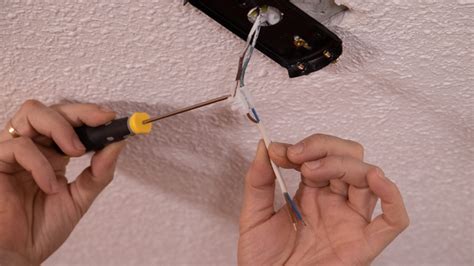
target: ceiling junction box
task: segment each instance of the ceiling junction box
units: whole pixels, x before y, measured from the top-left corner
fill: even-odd
[[[318,21],[326,22],[333,16],[343,11],[345,7],[336,5],[333,0],[311,0],[233,0],[189,0],[188,2],[215,20],[245,41],[252,26],[252,11],[258,7],[262,9],[278,10],[280,14],[272,14],[276,17],[281,16],[281,20],[276,24],[262,28],[256,47],[260,51],[287,69],[290,77],[296,77],[309,74],[323,68],[336,60],[342,53],[342,40]]]

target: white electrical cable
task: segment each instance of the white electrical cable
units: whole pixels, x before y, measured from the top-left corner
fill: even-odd
[[[236,80],[236,85],[232,94],[232,109],[238,109],[242,113],[247,115],[250,120],[256,124],[261,137],[264,141],[267,151],[268,152],[271,141],[261,119],[258,114],[253,101],[253,98],[250,92],[245,86],[244,81],[246,70],[254,51],[260,31],[262,19],[262,17],[259,13],[249,33],[245,49],[239,61],[239,68]],[[295,230],[297,230],[295,218],[301,221],[305,225],[304,221],[297,205],[289,195],[286,184],[282,176],[280,168],[272,161],[270,159],[271,166],[275,175],[288,207],[290,211],[290,216]]]
[[[271,141],[271,140],[267,133],[264,125],[257,113],[253,101],[253,97],[248,89],[245,87],[244,80],[245,73],[253,53],[261,28],[261,21],[262,17],[259,15],[251,29],[247,39],[246,47],[243,53],[244,55],[241,61],[242,65],[240,67],[240,77],[237,78],[239,85],[235,94],[234,100],[237,104],[233,104],[234,109],[239,109],[243,114],[247,114],[253,117],[257,125],[258,129],[268,151]],[[286,184],[282,176],[280,168],[271,160],[271,165],[283,194],[288,192]]]
[[[288,190],[285,182],[282,176],[280,168],[271,160],[270,161],[271,165],[276,177],[277,181],[282,192],[283,193],[288,193]],[[260,121],[257,125],[258,128],[260,132],[260,134],[264,141],[266,147],[268,152],[271,141],[262,122]]]
[[[255,118],[256,110],[255,106],[253,102],[253,97],[249,91],[246,87],[242,87],[237,90],[235,98],[233,102],[234,103],[231,108],[235,111],[238,111],[244,115],[252,114],[252,116],[257,122],[256,124],[258,129],[268,151],[271,142],[270,138],[267,133],[261,118],[257,115]],[[276,178],[283,193],[288,192],[287,187],[284,181],[279,167],[271,161],[271,165],[276,177]],[[255,114],[252,113],[255,112]]]

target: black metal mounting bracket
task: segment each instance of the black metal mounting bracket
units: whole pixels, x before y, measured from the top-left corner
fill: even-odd
[[[292,3],[288,0],[186,0],[191,4],[215,20],[241,38],[245,40],[252,26],[248,18],[249,12],[256,7],[267,6],[275,7],[281,12],[283,16],[280,22],[272,26],[262,28],[257,44],[257,49],[287,69],[290,77],[296,77],[309,74],[323,68],[336,60],[342,53],[342,42],[340,38],[319,22]],[[335,12],[334,7],[330,11]]]

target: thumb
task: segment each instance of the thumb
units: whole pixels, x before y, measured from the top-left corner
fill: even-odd
[[[245,186],[243,203],[241,211],[240,224],[240,233],[243,234],[257,225],[269,219],[274,213],[274,201],[275,177],[268,157],[268,153],[263,141],[260,141],[257,149],[257,153],[255,159],[250,168],[245,178]]]
[[[112,181],[114,174],[118,158],[126,143],[124,141],[116,143],[110,145],[93,155],[90,166],[83,171],[71,185],[71,192],[73,200],[80,211],[81,217],[88,210],[94,200],[103,189]]]

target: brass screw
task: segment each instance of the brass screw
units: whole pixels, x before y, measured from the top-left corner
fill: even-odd
[[[325,50],[324,52],[323,50],[323,54],[326,58],[330,59],[332,57],[332,53],[327,50]]]
[[[304,47],[304,48],[309,50],[310,48],[311,50],[311,47],[304,39],[297,35],[295,36],[294,37],[294,44],[297,48]]]

